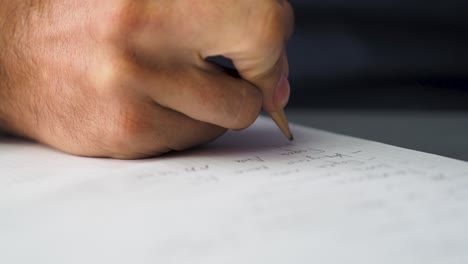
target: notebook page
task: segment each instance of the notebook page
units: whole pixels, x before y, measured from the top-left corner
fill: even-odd
[[[0,147],[0,263],[316,263],[468,263],[468,163],[373,142],[297,126],[292,127],[296,140],[288,143],[270,120],[261,118],[248,130],[230,133],[211,144],[202,148],[148,160],[132,161],[81,158],[67,155],[36,144],[4,139]]]

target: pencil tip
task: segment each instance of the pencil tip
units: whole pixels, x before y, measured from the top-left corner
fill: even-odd
[[[276,112],[271,112],[269,113],[272,118],[277,125],[288,140],[293,141],[294,139],[290,130],[286,116],[283,110]]]

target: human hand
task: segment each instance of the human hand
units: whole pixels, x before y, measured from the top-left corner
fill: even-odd
[[[289,98],[288,67],[285,46],[293,27],[293,14],[289,2],[279,0],[159,0],[44,0],[40,1],[24,0],[12,1],[0,0],[4,14],[0,14],[0,43],[3,47],[0,53],[0,118],[2,126],[13,133],[34,139],[69,153],[86,156],[122,158],[126,159],[148,157],[174,150],[181,150],[213,140],[229,129],[240,129],[250,126],[257,117],[262,107],[269,112],[283,109]],[[242,78],[234,78],[220,67],[205,61],[207,57],[220,55],[232,59]]]

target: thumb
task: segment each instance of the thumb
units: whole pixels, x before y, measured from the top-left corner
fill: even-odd
[[[243,79],[248,81],[260,89],[263,95],[263,107],[266,112],[275,112],[285,108],[289,100],[290,95],[289,72],[288,59],[284,49],[276,56],[269,55],[270,58],[263,58],[256,62],[252,60],[247,61],[239,60],[234,60],[235,65]],[[276,61],[271,59],[276,57]]]
[[[263,92],[263,109],[269,112],[276,112],[283,109],[289,101],[290,89],[290,85],[288,80],[289,74],[289,69],[288,60],[286,52],[286,43],[292,34],[294,21],[294,16],[292,8],[288,1],[283,1],[279,2],[273,1],[272,7],[258,13],[256,23],[251,23],[250,29],[244,31],[244,37],[232,47],[232,49],[223,55],[231,59],[239,72],[242,78],[253,84]]]
[[[202,58],[220,55],[231,59],[242,78],[259,89],[263,95],[263,109],[269,112],[277,112],[283,109],[288,102],[290,90],[288,79],[289,70],[285,48],[285,44],[292,34],[294,21],[293,9],[288,1],[270,0],[268,1],[240,1],[246,6],[237,9],[244,11],[231,16],[242,22],[236,23],[230,21],[225,23],[215,24],[214,29],[201,35],[198,41],[202,43],[200,53]]]

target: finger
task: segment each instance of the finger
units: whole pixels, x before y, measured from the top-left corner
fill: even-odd
[[[285,18],[286,19],[284,19],[287,24],[285,25],[286,27],[286,40],[289,41],[293,35],[294,31],[294,26],[295,22],[294,11],[292,5],[291,5],[289,0],[277,0],[279,1],[282,6],[283,4],[285,15],[284,13]]]
[[[285,108],[289,100],[290,94],[289,74],[289,70],[288,59],[285,51],[283,51],[275,63],[266,72],[262,74],[257,77],[250,77],[245,73],[241,75],[262,90],[263,98],[263,107],[266,111],[270,112],[274,112]]]
[[[257,6],[251,17],[245,18],[250,22],[244,25],[243,29],[229,29],[237,32],[233,33],[226,31],[221,33],[227,35],[241,36],[237,41],[232,41],[232,37],[225,37],[217,35],[219,40],[214,41],[218,46],[210,48],[210,44],[206,44],[206,48],[201,52],[203,57],[218,55],[222,55],[231,59],[242,77],[260,89],[263,94],[263,102],[265,110],[272,112],[282,109],[286,104],[289,97],[289,91],[290,87],[287,78],[289,69],[288,68],[287,57],[284,51],[286,43],[292,32],[293,24],[293,14],[292,9],[289,3],[285,1],[258,1],[262,3],[268,2],[270,4],[265,7]]]
[[[138,87],[151,97],[158,104],[181,113],[193,119],[230,129],[242,129],[248,127],[255,121],[259,114],[262,106],[262,96],[259,90],[249,83],[241,79],[237,79],[213,69],[203,69],[191,66],[181,66],[174,70],[154,72],[148,69],[142,69],[135,73],[133,83],[133,87]]]
[[[153,4],[145,5],[145,9],[138,13],[139,21],[143,21],[139,30],[135,30],[130,40],[130,48],[136,56],[155,62],[161,63],[175,61],[189,63],[200,59],[220,55],[231,59],[243,78],[262,91],[265,111],[274,112],[284,107],[284,102],[287,98],[283,94],[289,94],[289,84],[285,75],[284,68],[286,57],[282,55],[287,41],[293,31],[293,11],[289,2],[282,0],[260,0],[256,1],[246,0],[235,1],[227,0],[202,0],[198,1],[168,1],[164,3],[165,8],[161,8],[161,4]],[[182,16],[185,22],[180,22]]]
[[[267,105],[268,102],[264,100],[264,108],[268,111],[275,111],[274,106],[278,106],[282,109],[286,107],[287,103],[289,102],[290,94],[289,73],[289,66],[288,59],[285,49],[281,56],[277,67],[278,67],[277,71],[280,76],[280,78],[277,83],[272,95],[265,94],[264,97],[270,98],[270,95],[273,99],[273,105]]]
[[[183,150],[210,142],[224,134],[226,129],[215,125],[193,119],[185,115],[170,109],[163,107],[158,107],[158,116],[155,116],[154,131],[163,130],[162,132],[157,132],[156,135],[164,135],[160,138],[163,139],[169,149],[177,151]]]
[[[146,158],[160,155],[172,151],[179,151],[207,143],[219,137],[225,133],[226,129],[217,126],[192,119],[182,114],[152,103],[145,106],[145,116],[135,116],[129,128],[128,116],[125,117],[126,122],[120,125],[118,135],[106,148],[109,152],[108,156],[113,158],[128,159]],[[145,102],[140,102],[140,106],[144,106]],[[120,132],[125,130],[125,133]]]

